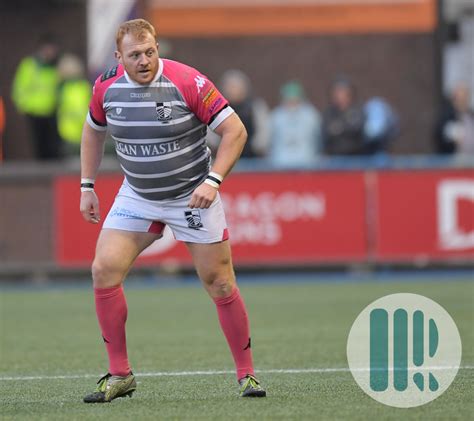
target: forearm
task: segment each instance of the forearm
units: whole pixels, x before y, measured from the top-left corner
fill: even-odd
[[[104,153],[105,136],[105,132],[96,131],[85,122],[81,142],[81,178],[95,179]]]
[[[228,175],[239,158],[247,140],[247,133],[242,123],[238,120],[238,124],[233,124],[231,130],[226,130],[222,133],[222,137],[212,167],[212,171],[217,173],[224,177]]]

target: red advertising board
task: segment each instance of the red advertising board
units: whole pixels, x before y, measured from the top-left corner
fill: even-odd
[[[474,170],[460,170],[387,171],[377,173],[375,186],[376,220],[375,258],[379,261],[393,260],[410,261],[414,259],[426,260],[467,259],[474,259]]]
[[[80,266],[90,264],[94,255],[95,245],[101,226],[84,222],[79,210],[80,192],[78,185],[81,179],[77,176],[58,176],[55,181],[54,189],[55,205],[55,222],[54,226],[55,254],[57,263],[62,266]],[[121,185],[122,177],[115,175],[102,175],[95,188],[100,200],[101,220],[103,221],[111,206],[116,193]]]
[[[305,264],[329,262],[362,261],[367,257],[365,181],[363,172],[326,173],[311,172],[281,172],[275,173],[236,173],[226,179],[221,192],[226,211],[235,264],[260,265]],[[84,222],[79,212],[79,197],[77,177],[64,176],[56,179],[55,190],[57,215],[56,236],[56,256],[58,264],[65,266],[78,266],[89,264],[93,257],[95,244],[100,228]],[[175,240],[168,228],[163,237],[143,252],[137,263],[144,265],[165,263],[190,264],[191,260],[184,246]],[[111,207],[114,196],[122,180],[120,176],[101,176],[96,189],[101,202],[102,220]]]

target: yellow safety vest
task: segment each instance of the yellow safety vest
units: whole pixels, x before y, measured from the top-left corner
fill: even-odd
[[[18,110],[22,113],[40,117],[45,117],[53,115],[55,111],[57,99],[57,91],[59,79],[58,72],[54,66],[42,64],[34,57],[26,57],[20,63],[15,74],[13,85],[12,98]]]
[[[75,79],[75,80],[66,80],[60,88],[58,103],[58,130],[61,137],[64,141],[74,144],[80,144],[83,125],[87,114],[91,95],[91,85],[87,80]]]

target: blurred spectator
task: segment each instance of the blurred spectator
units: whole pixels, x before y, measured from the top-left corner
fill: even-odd
[[[282,86],[280,93],[281,95],[281,104],[272,111],[270,120],[271,134],[270,159],[273,164],[280,166],[291,166],[309,164],[313,163],[319,152],[321,140],[321,120],[320,115],[314,106],[307,102],[302,86],[297,81],[290,81]]]
[[[34,145],[35,157],[39,159],[50,159],[59,158],[61,150],[56,121],[57,93],[59,78],[57,70],[58,47],[55,41],[49,36],[42,36],[36,54],[23,58],[18,67],[14,77],[12,93],[12,99],[18,111],[26,116],[31,132]]]
[[[368,100],[364,106],[364,113],[366,118],[364,126],[365,153],[371,155],[387,152],[390,142],[399,136],[400,131],[399,116],[390,105],[387,101],[379,97],[375,97]]]
[[[3,135],[5,128],[6,122],[5,109],[4,105],[3,96],[0,95],[0,162],[2,162],[4,157],[3,148]]]
[[[92,90],[92,86],[85,77],[85,72],[83,63],[77,56],[70,54],[65,54],[60,60],[58,66],[58,70],[61,82],[59,90],[57,115],[59,135],[66,144],[66,149],[69,154],[78,155],[80,151],[80,144],[82,132],[82,128],[87,114]]]
[[[450,98],[446,101],[438,119],[435,136],[437,144],[437,149],[439,153],[448,154],[474,154],[474,113],[470,108],[470,93],[468,87],[463,84],[458,84],[452,91]]]
[[[323,118],[323,128],[324,150],[327,155],[356,155],[364,153],[364,132],[365,117],[363,108],[356,104],[356,95],[354,86],[347,78],[339,77],[333,83],[330,90],[330,104],[324,113]]]
[[[226,71],[223,75],[220,82],[220,89],[222,93],[226,98],[231,106],[239,116],[247,130],[248,138],[243,151],[241,157],[246,158],[262,157],[266,154],[268,147],[269,140],[268,127],[268,108],[264,100],[253,95],[250,79],[244,72],[235,69]],[[207,139],[213,149],[216,149],[220,138],[212,132],[209,132]]]

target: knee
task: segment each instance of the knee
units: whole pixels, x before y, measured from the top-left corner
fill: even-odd
[[[204,282],[209,293],[213,297],[226,297],[231,294],[235,284],[235,278],[233,273],[222,274],[218,273],[211,273],[205,278]]]
[[[222,278],[217,278],[213,283],[213,288],[216,294],[223,297],[227,296],[231,294],[233,288],[233,284],[232,279],[224,277]]]
[[[96,257],[93,262],[92,267],[92,275],[94,287],[99,288],[107,288],[117,286],[123,282],[123,276],[120,269],[114,265],[101,259]]]

